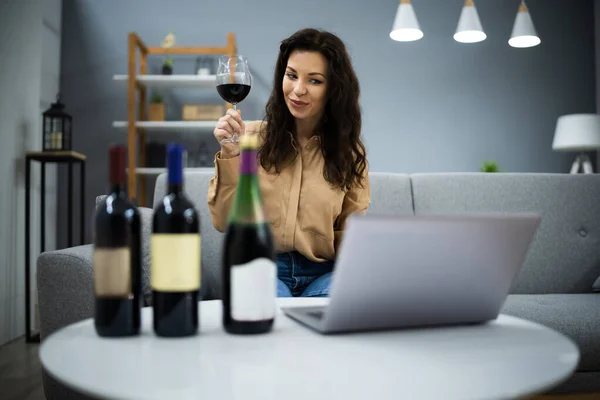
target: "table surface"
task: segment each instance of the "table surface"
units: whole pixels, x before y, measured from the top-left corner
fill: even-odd
[[[579,351],[571,340],[552,330],[524,320],[504,315],[486,324],[472,326],[416,329],[325,336],[306,328],[279,312],[272,333],[256,336],[236,336],[225,333],[221,325],[221,301],[201,301],[200,314],[200,333],[194,337],[173,339],[159,338],[153,334],[151,308],[144,308],[142,335],[124,339],[105,339],[97,336],[91,318],[61,329],[50,336],[40,346],[41,362],[46,371],[64,384],[84,393],[110,399],[258,399],[262,400],[373,399],[508,399],[539,393],[567,379],[577,366]],[[326,298],[278,298],[279,306],[315,305],[328,303]]]

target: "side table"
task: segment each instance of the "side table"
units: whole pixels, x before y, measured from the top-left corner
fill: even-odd
[[[84,219],[85,167],[86,155],[73,151],[41,151],[39,152],[29,152],[25,153],[26,168],[25,197],[26,195],[25,214],[25,286],[26,310],[25,314],[26,322],[26,342],[40,342],[39,334],[32,335],[31,330],[31,322],[30,273],[30,197],[31,165],[32,161],[39,161],[41,164],[41,184],[40,193],[41,197],[40,246],[40,253],[45,251],[45,171],[46,163],[67,163],[68,167],[68,197],[67,201],[68,219],[68,247],[72,247],[72,236],[73,214],[72,200],[73,194],[73,164],[80,164],[80,241],[82,245],[84,241]]]

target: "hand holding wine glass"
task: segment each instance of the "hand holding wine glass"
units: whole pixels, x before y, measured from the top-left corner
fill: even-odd
[[[226,101],[232,104],[234,111],[237,111],[237,104],[244,100],[250,92],[252,82],[252,78],[246,58],[240,54],[236,56],[221,56],[219,59],[219,65],[216,77],[216,85],[219,95]],[[238,134],[244,131],[234,130],[230,136],[219,139],[220,144],[227,143],[235,143],[239,142]]]
[[[219,119],[214,130],[214,135],[221,145],[221,154],[223,158],[231,158],[240,154],[239,142],[239,138],[234,141],[230,139],[238,132],[243,135],[245,131],[245,125],[242,119],[240,112],[232,109],[229,109],[225,115]]]

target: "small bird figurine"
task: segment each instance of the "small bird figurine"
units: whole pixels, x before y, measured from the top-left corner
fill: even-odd
[[[173,31],[170,31],[166,36],[161,43],[161,46],[164,48],[169,48],[174,46],[175,42],[175,35]]]

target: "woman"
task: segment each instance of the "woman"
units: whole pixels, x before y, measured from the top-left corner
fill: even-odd
[[[361,140],[361,116],[359,102],[359,84],[344,43],[333,34],[313,29],[305,29],[295,33],[281,43],[275,70],[273,90],[267,103],[265,121],[244,122],[239,114],[230,109],[217,123],[214,134],[218,141],[232,136],[234,132],[260,135],[261,143],[258,153],[259,165],[258,169],[265,210],[270,222],[276,247],[278,274],[278,297],[302,296],[309,297],[327,297],[335,259],[348,215],[355,213],[364,213],[370,202],[370,188],[365,147]],[[239,165],[239,143],[223,143],[215,158],[215,176],[210,182],[208,200],[213,225],[221,232],[225,231],[227,217],[235,190]]]

